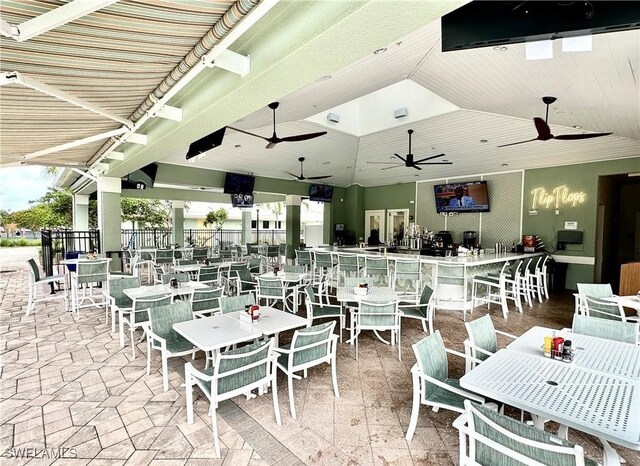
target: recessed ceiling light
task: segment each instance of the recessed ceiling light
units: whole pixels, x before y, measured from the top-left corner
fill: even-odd
[[[324,161],[322,165],[330,165],[330,162],[328,161]]]
[[[446,159],[445,159],[441,161],[447,163],[450,161]]]
[[[403,45],[402,44],[403,42],[401,41],[399,41],[394,44],[397,46]]]
[[[486,143],[489,141],[486,139],[482,139],[481,138],[480,143]]]
[[[501,51],[499,52],[507,51],[508,49],[508,47],[503,45],[501,46],[495,46],[493,47],[494,51]]]
[[[347,166],[346,169],[350,169],[354,167],[351,166]]]
[[[233,147],[237,148],[241,148],[242,146],[239,144],[237,144]]]
[[[415,174],[414,177],[419,177],[419,175],[417,174]]]
[[[508,164],[507,163],[503,163],[502,162],[501,167],[508,167]]]
[[[384,47],[378,49],[373,52],[375,54],[380,54],[385,52],[388,50]]]
[[[574,125],[573,128],[578,129],[582,129],[582,126],[580,125]]]
[[[333,77],[330,75],[324,75],[317,79],[316,82],[324,82],[329,80]]]

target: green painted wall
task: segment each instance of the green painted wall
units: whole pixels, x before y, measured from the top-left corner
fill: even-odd
[[[548,250],[555,250],[558,230],[563,230],[565,221],[578,221],[577,229],[583,231],[583,245],[567,245],[565,251],[557,252],[562,255],[591,257],[595,255],[598,176],[630,173],[640,171],[640,157],[626,159],[539,169],[525,171],[523,213],[523,234],[536,234],[542,237]],[[550,208],[537,207],[538,215],[529,215],[529,210],[532,209],[533,198],[532,189],[543,188],[550,193],[555,187],[567,185],[570,192],[584,192],[586,196],[583,203],[578,203],[575,207],[570,204],[559,205],[559,214],[555,215],[555,205]],[[565,286],[569,289],[575,289],[578,282],[585,281],[593,281],[594,269],[593,265],[583,265],[569,264]]]
[[[416,183],[403,183],[385,186],[381,186],[365,188],[364,193],[364,210],[401,209],[409,209],[409,216],[415,216],[415,205]],[[415,201],[412,203],[409,201]],[[364,218],[361,220],[364,222]]]

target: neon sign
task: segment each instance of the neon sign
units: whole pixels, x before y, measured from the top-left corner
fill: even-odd
[[[570,205],[574,207],[585,202],[586,200],[586,192],[570,192],[569,188],[565,185],[561,185],[548,192],[543,188],[534,188],[531,192],[532,197],[533,195],[532,209],[535,209],[539,207],[550,208],[557,208]]]

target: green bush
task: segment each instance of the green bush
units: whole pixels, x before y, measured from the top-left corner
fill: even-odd
[[[41,246],[41,241],[33,239],[29,240],[30,239],[8,239],[4,238],[0,240],[0,247],[18,247],[37,246]]]

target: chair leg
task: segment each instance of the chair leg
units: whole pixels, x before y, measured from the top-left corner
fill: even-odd
[[[277,373],[275,373],[276,369],[274,366],[272,370],[274,373],[271,381],[272,397],[274,408],[274,412],[276,420],[277,425],[281,425],[281,418],[280,414],[278,397],[277,392]]]
[[[37,285],[32,285],[30,284],[29,288],[29,292],[28,303],[26,311],[25,316],[28,316],[31,310],[35,303],[34,302],[34,287]]]
[[[332,380],[334,392],[334,396],[339,399],[339,393],[337,381],[336,355],[334,350],[332,359],[330,363],[332,370]]]
[[[211,412],[212,426],[214,441],[216,456],[217,458],[221,458],[221,454],[220,443],[218,435],[217,420],[216,410],[215,407],[212,407]]]
[[[124,349],[125,344],[124,339],[124,327],[123,312],[119,310],[119,329],[120,347]]]
[[[168,368],[166,352],[162,349],[162,367],[163,385],[164,391],[167,392],[169,388],[168,379]],[[151,340],[149,339],[151,338],[147,337],[147,341]]]
[[[420,382],[418,376],[414,373],[412,373],[413,385],[413,395],[412,412],[407,432],[405,438],[407,441],[411,441],[414,434],[417,423],[420,405]]]
[[[135,348],[134,331],[134,327],[132,326],[130,326],[130,338],[132,349],[132,356],[134,360],[135,358]],[[135,316],[132,316],[132,318],[135,318]]]
[[[151,364],[151,338],[147,338],[147,376],[151,375],[150,374]]]
[[[287,374],[288,376],[288,381],[289,399],[290,409],[291,415],[293,419],[296,419],[295,402],[293,391],[293,378],[291,374]]]
[[[191,364],[186,362],[185,367],[185,390],[186,400],[187,420],[188,424],[193,424],[193,380],[191,374]]]

